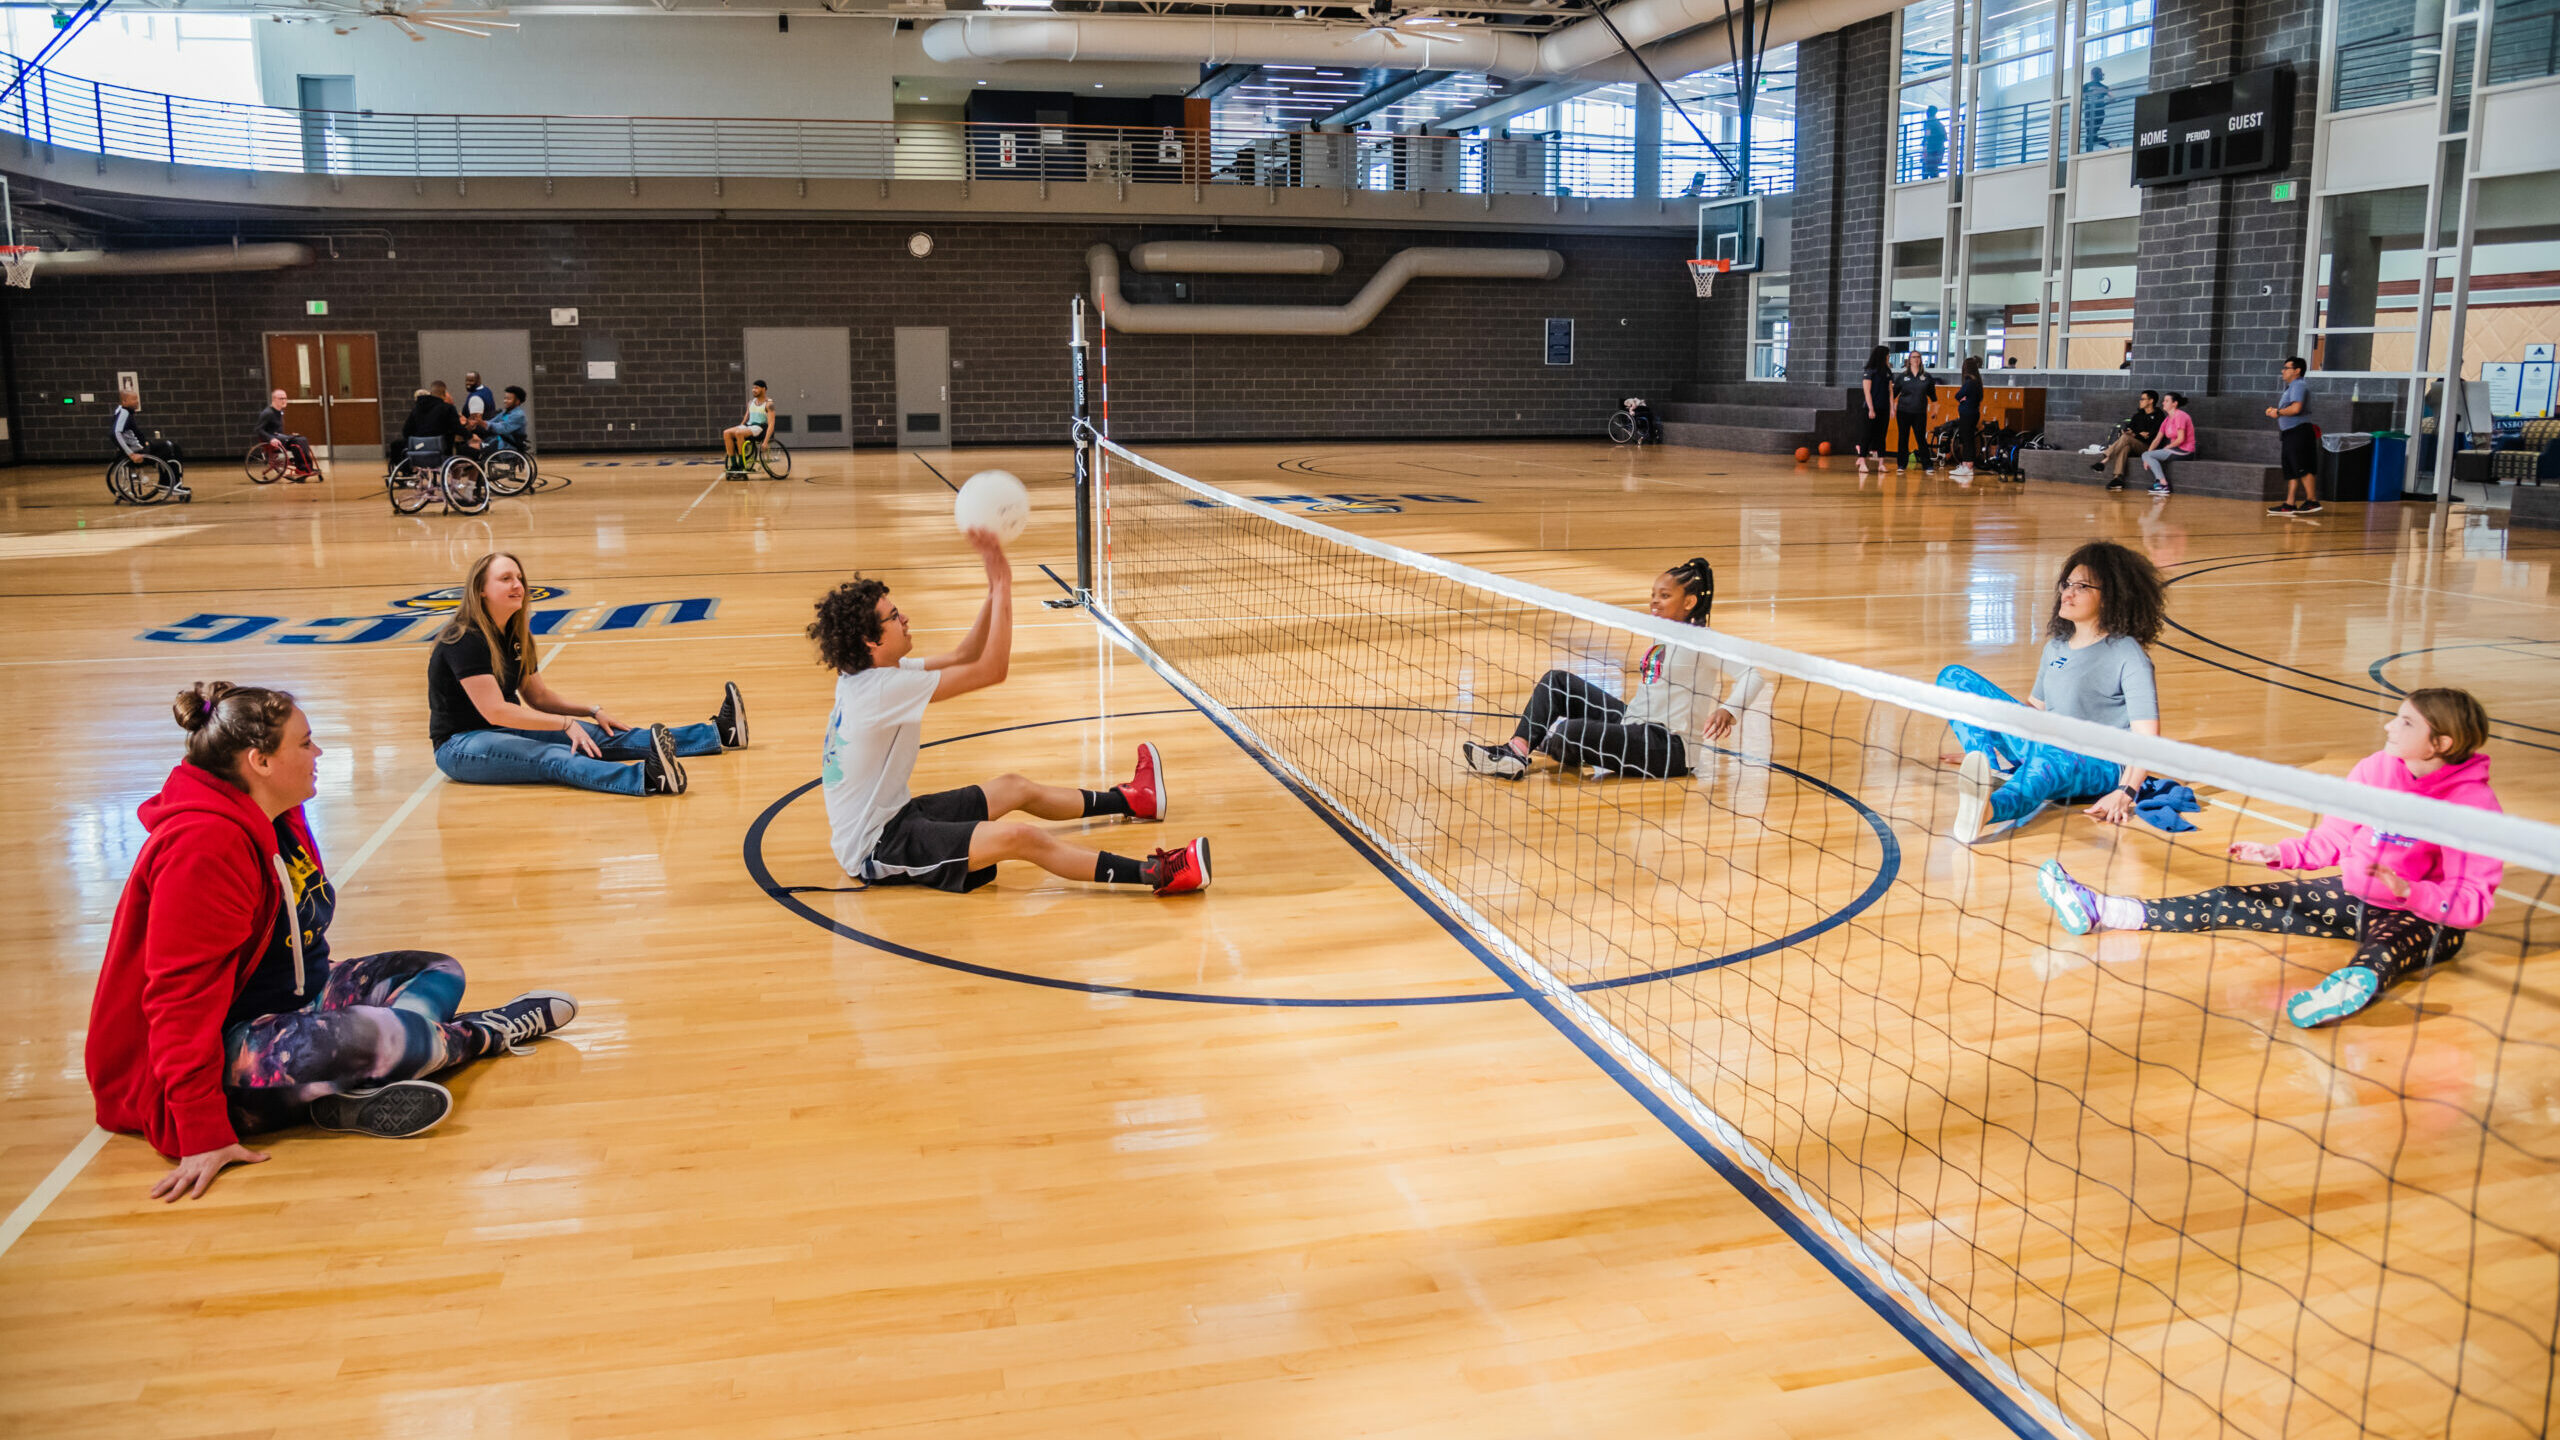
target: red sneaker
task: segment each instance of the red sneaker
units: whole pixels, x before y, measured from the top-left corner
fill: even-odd
[[[1182,894],[1206,889],[1210,882],[1211,872],[1208,840],[1204,836],[1179,849],[1165,849],[1152,852],[1142,864],[1142,879],[1153,887],[1157,895]]]
[[[1149,743],[1142,743],[1138,746],[1135,771],[1132,779],[1116,788],[1129,804],[1134,819],[1161,821],[1168,817],[1169,797],[1156,747]]]

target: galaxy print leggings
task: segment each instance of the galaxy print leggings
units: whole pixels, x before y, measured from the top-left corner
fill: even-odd
[[[2368,907],[2347,892],[2336,877],[2323,880],[2297,880],[2215,888],[2186,896],[2144,902],[2144,929],[2182,933],[2237,929],[2319,938],[2356,940],[2357,947],[2349,963],[2374,970],[2383,989],[2414,972],[2454,959],[2464,944],[2466,931],[2420,919],[2407,912]]]
[[[225,1030],[225,1090],[233,1128],[242,1135],[303,1123],[311,1101],[332,1094],[371,1088],[392,1080],[420,1078],[482,1055],[486,1032],[454,1021],[465,986],[464,970],[454,957],[434,952],[394,950],[332,964],[317,999],[304,1008],[236,1024]]]

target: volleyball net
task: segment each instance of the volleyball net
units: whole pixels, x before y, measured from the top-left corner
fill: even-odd
[[[1219,489],[1095,436],[1106,504],[1091,601],[1140,657],[1348,828],[1789,1212],[2022,1433],[2102,1437],[2507,1436],[2549,1430],[2560,1310],[2560,932],[2560,829],[2086,722],[1690,626],[1407,551]],[[2459,952],[2341,1023],[2297,1029],[2284,1004],[2348,962],[2354,941],[2229,929],[2200,933],[2068,928],[2038,890],[2047,861],[2098,891],[2157,900],[2289,877],[2228,857],[2230,843],[2297,837],[2322,814],[2507,862],[2494,909]],[[1626,672],[1654,647],[1763,680],[1739,721],[1674,780],[1603,778],[1545,765],[1516,782],[1471,772],[1461,744],[1504,739],[1537,686],[1559,672],[1623,695]],[[2066,805],[1980,845],[1958,844],[1957,723],[2184,781],[2196,793],[2186,832],[2103,824]]]

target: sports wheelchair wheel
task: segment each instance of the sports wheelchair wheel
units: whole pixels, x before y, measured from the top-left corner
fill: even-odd
[[[480,463],[466,456],[457,456],[447,460],[439,474],[447,508],[467,514],[479,514],[489,507],[491,496],[487,475]]]
[[[119,458],[108,467],[107,487],[118,499],[138,505],[154,505],[173,499],[186,500],[181,474],[167,459],[146,455]]]
[[[405,463],[388,471],[385,478],[386,490],[392,507],[396,513],[406,515],[417,514],[436,498],[438,487],[434,473]]]
[[[1607,424],[1607,433],[1612,442],[1621,445],[1632,443],[1640,439],[1642,432],[1633,415],[1623,409],[1612,414]]]
[[[763,471],[769,478],[777,480],[787,479],[791,471],[791,457],[787,447],[777,440],[769,438],[762,445],[759,458]]]
[[[489,492],[497,496],[513,496],[523,493],[534,485],[535,468],[531,457],[523,452],[510,449],[493,452],[482,464]]]
[[[257,484],[273,484],[286,477],[292,470],[290,453],[284,446],[263,441],[251,446],[244,455],[243,467],[248,479]]]

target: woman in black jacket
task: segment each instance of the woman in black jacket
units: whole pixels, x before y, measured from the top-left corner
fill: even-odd
[[[1927,414],[1938,384],[1925,368],[1921,355],[1915,350],[1906,352],[1904,369],[1894,380],[1896,429],[1895,468],[1908,468],[1912,450],[1917,447],[1921,469],[1936,469],[1936,460],[1927,432]]]

